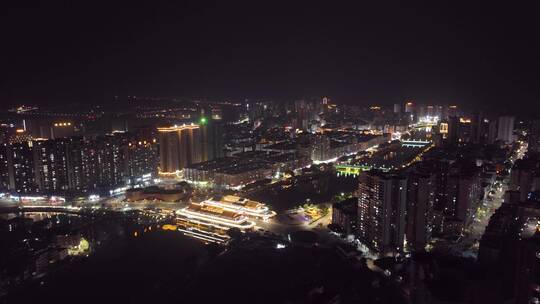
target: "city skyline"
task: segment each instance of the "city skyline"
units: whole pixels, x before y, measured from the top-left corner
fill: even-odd
[[[540,108],[538,20],[536,10],[520,4],[376,2],[337,3],[333,2],[201,2],[192,0],[171,3],[71,2],[12,3],[0,11],[0,244],[0,304],[23,303],[187,303],[426,304],[431,303],[484,304],[540,304]]]
[[[5,61],[0,89],[0,100],[7,103],[57,104],[66,102],[105,103],[115,95],[160,96],[182,96],[214,99],[245,98],[295,99],[307,96],[333,96],[337,101],[349,104],[392,104],[410,98],[431,103],[457,103],[482,109],[496,106],[502,110],[526,114],[537,111],[524,109],[539,99],[536,53],[540,45],[533,37],[536,19],[527,7],[509,7],[496,4],[470,4],[466,6],[435,4],[430,6],[359,4],[341,7],[314,3],[283,6],[277,4],[257,6],[245,3],[203,5],[192,1],[180,4],[136,6],[114,4],[104,7],[97,5],[80,8],[76,5],[43,4],[39,5],[13,5],[4,11],[3,28],[15,30],[6,33],[6,47],[1,50]]]

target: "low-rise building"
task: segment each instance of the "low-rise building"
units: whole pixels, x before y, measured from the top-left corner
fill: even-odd
[[[340,228],[344,233],[348,234],[352,234],[356,233],[357,228],[358,208],[358,198],[354,197],[353,198],[347,199],[340,202],[334,203],[332,207],[332,223]]]
[[[300,156],[295,153],[288,153],[282,154],[274,152],[270,153],[257,151],[235,154],[234,156],[217,159],[192,165],[183,169],[182,175],[185,180],[192,183],[201,184],[209,184],[216,187],[227,188],[239,188],[252,183],[266,178],[270,178],[277,172],[282,172],[302,168],[310,164],[309,160]]]

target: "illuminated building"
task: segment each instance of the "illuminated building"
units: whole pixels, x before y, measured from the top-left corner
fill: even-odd
[[[474,142],[474,126],[471,118],[464,117],[460,117],[459,120],[457,131],[458,131],[458,142]]]
[[[405,113],[410,113],[411,115],[414,111],[414,107],[413,102],[406,102],[405,107]]]
[[[117,137],[113,136],[106,136],[97,139],[94,143],[95,149],[89,149],[97,158],[97,166],[98,180],[97,178],[98,187],[109,188],[121,185],[125,182],[126,174],[124,165],[125,157],[121,150],[122,141]]]
[[[414,118],[414,106],[413,102],[410,101],[405,103],[405,107],[404,111],[406,115],[406,118],[408,122],[413,122]]]
[[[402,169],[407,167],[419,160],[425,152],[429,151],[432,147],[432,142],[428,141],[421,141],[409,140],[407,141],[397,141],[374,153],[369,158],[365,158],[356,163],[356,167],[360,167],[363,171],[366,168],[371,168],[387,172]]]
[[[49,138],[53,139],[64,138],[73,136],[75,132],[74,125],[72,122],[60,121],[62,122],[55,122],[51,125],[50,130],[51,137]]]
[[[199,125],[192,124],[190,125],[185,125],[162,128],[158,128],[159,142],[160,168],[160,174],[175,174],[184,168],[192,164],[200,162],[202,160],[201,145],[201,134]]]
[[[122,145],[122,152],[124,155],[124,170],[126,171],[126,175],[132,184],[138,184],[145,179],[149,179],[156,175],[158,163],[157,144],[151,141],[141,140],[132,140],[127,143]]]
[[[427,116],[433,117],[434,115],[435,117],[435,110],[434,106],[430,105],[428,105],[427,108],[426,112]]]
[[[272,166],[270,162],[257,159],[246,159],[231,157],[226,157],[191,165],[183,170],[183,178],[189,182],[200,183],[210,183],[217,187],[232,188],[241,187],[259,180],[272,177]]]
[[[265,178],[271,178],[274,174],[305,167],[311,163],[308,159],[295,153],[287,153],[255,151],[238,153],[231,157],[220,158],[191,165],[183,169],[182,174],[183,179],[192,183],[203,184],[207,184],[218,187],[229,188],[239,188]]]
[[[435,116],[436,116],[442,119],[447,117],[445,111],[445,107],[441,105],[437,105],[435,109]]]
[[[33,138],[31,134],[23,129],[17,129],[15,132],[15,134],[11,134],[8,139],[8,142],[11,144],[21,144],[26,143],[32,140],[32,138]]]
[[[81,192],[96,188],[97,186],[96,178],[97,174],[95,151],[83,138],[71,138],[69,143],[68,168],[68,187],[73,190]]]
[[[453,144],[469,142],[474,143],[489,143],[490,134],[489,133],[490,127],[489,120],[483,119],[480,113],[476,112],[469,117],[450,116],[447,121],[441,123],[439,127],[441,134],[446,134],[445,138],[449,144]]]
[[[426,217],[422,216],[423,210],[408,211],[408,216],[413,216],[415,211],[420,221],[426,221],[427,225],[432,227],[433,231],[449,234],[460,234],[472,221],[483,191],[481,173],[476,166],[465,161],[450,161],[437,158],[422,161],[416,165],[409,178],[409,199],[408,203],[410,208],[415,208],[414,204],[419,204],[420,209],[426,209]],[[416,232],[422,233],[422,224],[415,227]],[[417,248],[421,247],[421,237],[418,243]],[[433,204],[433,211],[429,210]],[[409,218],[414,222],[414,218]],[[429,225],[429,221],[433,222]]]
[[[471,222],[481,196],[481,181],[479,172],[474,168],[469,168],[466,166],[462,166],[458,163],[454,163],[450,168],[450,173],[447,177],[446,184],[446,199],[444,211],[445,217],[454,221],[454,224],[450,224],[451,229],[446,228],[446,230],[456,230],[452,232],[458,233],[464,228],[468,226]]]
[[[326,132],[322,135],[316,135],[311,141],[310,150],[310,157],[313,162],[323,162],[334,161],[340,157],[356,153],[360,151],[364,151],[371,147],[375,146],[388,141],[391,134],[379,135],[370,135],[348,134],[344,134],[340,132]]]
[[[180,231],[190,236],[211,242],[223,242],[228,239],[227,230],[235,228],[245,231],[255,228],[255,223],[249,220],[243,213],[226,210],[216,206],[208,205],[204,203],[196,204],[193,203],[186,207],[176,211],[177,216],[176,221]]]
[[[441,122],[439,126],[439,133],[444,134],[448,134],[448,123],[446,122]]]
[[[11,190],[23,194],[36,192],[38,189],[36,182],[35,169],[33,159],[32,142],[27,142],[25,143],[17,143],[9,145],[5,151],[6,155],[9,179],[9,190]]]
[[[271,176],[272,174],[272,168],[269,163],[257,160],[247,160],[249,161],[232,162],[240,165],[236,166],[228,166],[228,168],[224,168],[216,172],[213,180],[215,184],[225,186],[231,188],[240,187]]]
[[[266,220],[276,215],[276,213],[268,208],[265,204],[244,198],[236,196],[231,195],[227,195],[218,199],[211,199],[203,201],[202,204],[210,206],[215,206],[223,209],[229,211],[242,213],[249,217],[251,217]]]
[[[8,189],[23,193],[37,192],[51,194],[69,191],[80,193],[95,190],[107,192],[111,189],[126,185],[144,184],[144,181],[149,181],[156,171],[157,163],[157,157],[156,144],[140,141],[130,145],[125,137],[121,133],[92,139],[86,139],[75,137],[63,139],[37,139],[29,142],[18,144],[7,144],[2,146],[0,160],[0,169],[5,163],[7,170],[1,170],[8,175]]]
[[[9,180],[8,163],[7,148],[7,144],[1,144],[0,142],[0,191],[4,191],[9,189]]]
[[[68,120],[62,120],[47,118],[34,117],[30,119],[25,119],[23,122],[24,128],[33,138],[54,139],[66,138],[70,137],[75,136],[77,131],[79,131],[74,121]]]
[[[454,116],[458,116],[459,115],[458,111],[458,107],[455,105],[451,105],[448,107],[448,111],[447,115],[450,117]]]
[[[420,105],[416,110],[416,115],[418,118],[421,117],[428,115],[426,113],[426,107],[424,105]]]
[[[502,116],[498,118],[497,136],[497,140],[500,140],[506,143],[510,143],[514,141],[513,134],[512,135],[514,128],[514,117],[512,116]]]
[[[207,205],[204,203],[196,204],[192,203],[187,207],[181,209],[176,212],[178,216],[187,218],[191,222],[227,229],[234,228],[244,229],[242,230],[253,228],[256,224],[253,222],[248,220],[248,217],[239,212],[229,211],[223,208]]]
[[[112,136],[108,136],[90,140],[77,138],[34,141],[34,165],[36,169],[36,179],[40,192],[55,192],[69,190],[83,192],[96,189],[107,189],[124,183],[126,175],[124,168],[124,156],[121,150],[121,140]]]
[[[17,112],[15,113],[21,114],[26,112],[30,112],[35,111],[39,109],[38,107],[32,106],[20,105],[22,106],[17,106],[19,107],[9,109],[8,111],[13,112]]]
[[[403,251],[404,244],[406,203],[407,179],[396,174],[384,173],[374,170],[367,172],[362,172],[359,177],[358,200],[358,236],[360,241],[372,250],[380,254],[393,253],[398,253]]]
[[[396,114],[400,114],[401,112],[401,105],[396,103],[396,104],[393,105],[393,112]]]
[[[326,161],[330,159],[336,158],[335,154],[330,152],[331,151],[330,146],[330,137],[323,135],[317,135],[312,141],[312,146],[311,157],[312,161],[318,161],[316,162]]]
[[[150,181],[157,171],[157,145],[154,141],[138,140],[129,134],[118,133],[113,135],[109,135],[91,140],[85,140],[77,138],[70,139],[69,146],[70,151],[68,164],[70,167],[70,189],[82,190],[89,189],[100,189],[108,191],[113,188],[117,188],[124,185],[139,185],[144,186]]]
[[[62,140],[37,140],[33,142],[34,163],[36,175],[36,182],[41,192],[55,192],[67,190],[69,188],[68,175],[68,141]]]
[[[262,102],[252,102],[246,104],[246,110],[248,115],[248,119],[251,124],[252,124],[257,120],[264,116],[265,104]]]

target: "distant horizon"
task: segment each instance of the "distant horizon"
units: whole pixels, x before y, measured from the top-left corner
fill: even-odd
[[[294,99],[300,96],[332,96],[335,100],[348,104],[392,104],[408,98],[434,103],[456,103],[472,108],[498,109],[502,113],[514,111],[527,115],[540,111],[535,105],[540,101],[540,59],[540,40],[532,39],[540,25],[535,10],[524,5],[516,6],[476,3],[458,4],[434,3],[430,5],[374,3],[352,3],[348,5],[333,5],[329,3],[289,3],[285,5],[226,2],[207,5],[194,1],[179,3],[149,3],[143,6],[108,3],[106,7],[96,5],[84,7],[74,4],[27,5],[11,3],[0,19],[0,29],[5,47],[0,50],[3,62],[0,80],[0,102],[16,103],[62,104],[74,100],[89,103],[107,101],[106,97],[115,95],[216,96],[226,98],[260,96],[272,99]]]
[[[379,105],[387,107],[392,107],[395,103],[404,106],[407,101],[413,101],[415,104],[424,106],[433,105],[456,105],[460,109],[470,112],[479,111],[485,114],[492,115],[500,115],[508,114],[527,119],[535,119],[540,118],[540,111],[536,109],[536,113],[529,108],[510,109],[509,105],[506,110],[502,110],[494,108],[489,105],[468,105],[463,102],[450,102],[425,100],[408,97],[396,102],[379,100],[378,102],[363,101],[359,103],[348,100],[337,99],[327,95],[304,97],[277,98],[263,97],[196,97],[174,96],[148,96],[124,95],[118,97],[122,100],[127,100],[129,96],[134,96],[141,100],[153,98],[157,98],[170,101],[175,100],[190,102],[198,101],[213,102],[221,102],[225,101],[244,102],[246,99],[255,102],[261,101],[282,103],[293,102],[296,100],[310,100],[324,97],[328,97],[333,102],[350,106],[356,105],[362,107],[367,107],[375,105]],[[83,104],[89,107],[96,106],[103,106],[108,104],[118,95],[111,95],[100,100],[93,103],[88,100],[74,100],[71,102],[65,102],[58,104],[55,102],[42,100],[35,102],[11,102],[5,110],[9,108],[22,105],[55,108],[66,106],[66,103],[70,106]],[[402,111],[405,111],[403,106]]]

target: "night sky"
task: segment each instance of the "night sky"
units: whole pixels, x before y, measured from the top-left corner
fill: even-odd
[[[0,8],[1,59],[0,64],[0,103],[40,103],[57,104],[71,101],[102,102],[114,95],[169,96],[208,98],[271,98],[289,100],[301,97],[328,95],[341,102],[362,104],[402,102],[406,97],[427,102],[451,102],[477,107],[499,107],[503,110],[513,110],[540,103],[540,50],[538,33],[540,22],[535,9],[507,1],[505,7],[489,1],[484,5],[468,3],[460,6],[432,1],[416,5],[409,1],[378,6],[374,0],[348,7],[331,0],[323,3],[288,1],[213,2],[198,1],[159,5],[154,1],[147,1],[148,6],[133,6],[133,2],[101,3],[90,1],[45,2],[41,5],[12,1],[21,7]]]

